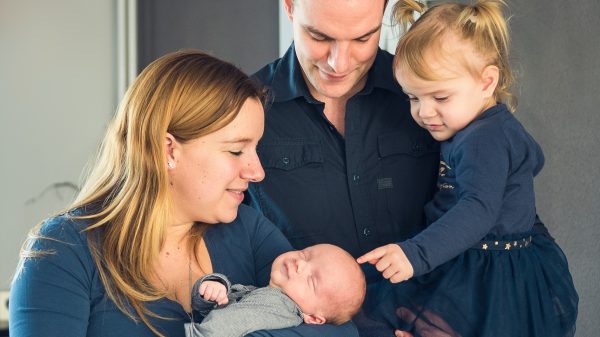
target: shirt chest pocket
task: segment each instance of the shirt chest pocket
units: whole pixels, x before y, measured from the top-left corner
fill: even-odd
[[[323,162],[323,157],[320,144],[300,141],[282,141],[282,142],[262,144],[258,147],[258,150],[261,162],[265,169],[273,169],[287,171],[294,170],[306,166],[321,166]]]
[[[396,132],[394,133],[386,134],[378,136],[378,150],[380,158],[384,158],[396,155],[400,155],[414,157],[420,157],[439,153],[439,144],[433,140],[420,134],[412,135],[412,136],[406,132]]]
[[[279,140],[275,142],[261,143],[258,148],[259,157],[267,175],[261,184],[265,193],[263,203],[263,211],[282,231],[294,247],[302,247],[316,243],[322,235],[322,229],[329,219],[330,211],[327,188],[328,184],[324,168],[324,158],[321,143],[302,140]]]

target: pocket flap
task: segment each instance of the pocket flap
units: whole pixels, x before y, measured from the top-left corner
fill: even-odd
[[[266,168],[273,168],[285,170],[291,170],[312,163],[322,163],[323,159],[321,147],[319,143],[315,142],[309,142],[301,140],[283,140],[275,142],[259,144],[258,149],[259,156],[261,160],[261,164]]]
[[[432,139],[429,135],[422,133],[411,133],[405,131],[401,132],[397,132],[381,135],[378,138],[378,149],[380,157],[386,157],[391,155],[402,154],[414,156],[422,156],[434,152],[439,152],[439,143]]]

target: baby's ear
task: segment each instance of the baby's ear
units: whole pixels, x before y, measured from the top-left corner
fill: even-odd
[[[304,323],[311,324],[316,324],[318,325],[326,323],[326,320],[324,316],[313,314],[309,314],[303,313]]]

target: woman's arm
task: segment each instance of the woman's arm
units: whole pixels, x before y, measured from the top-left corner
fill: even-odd
[[[10,313],[9,331],[11,336],[17,337],[36,336],[86,336],[90,310],[91,277],[93,265],[86,242],[82,241],[82,237],[70,221],[62,217],[50,220],[43,225],[40,234],[47,238],[37,239],[30,245],[34,251],[45,252],[44,256],[22,259],[12,284],[9,309]]]
[[[359,337],[356,326],[351,321],[338,326],[328,324],[320,325],[302,324],[296,327],[276,330],[263,330],[254,332],[245,336],[246,337],[337,337],[341,336],[348,337]]]
[[[246,206],[244,206],[245,211],[253,214],[255,224],[250,235],[251,239],[251,244],[254,263],[255,276],[256,282],[255,286],[262,287],[267,286],[269,283],[272,264],[276,257],[293,249],[289,242],[278,228],[265,217],[257,212],[257,211]]]

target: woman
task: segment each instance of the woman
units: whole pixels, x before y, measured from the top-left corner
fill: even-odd
[[[291,249],[290,244],[274,226],[253,210],[240,204],[249,183],[263,180],[264,173],[256,153],[256,145],[263,132],[262,92],[246,75],[232,65],[200,52],[189,51],[169,54],[155,61],[142,72],[128,91],[103,141],[97,161],[75,202],[63,213],[46,221],[32,231],[21,253],[21,260],[11,289],[9,330],[12,336],[184,336],[184,322],[196,321],[190,306],[192,283],[206,273],[217,272],[227,275],[235,283],[265,286],[268,282],[271,264],[276,256]],[[269,332],[258,332],[253,336],[285,336],[297,332],[302,336],[347,335],[357,334],[351,324],[343,326],[307,327]]]

